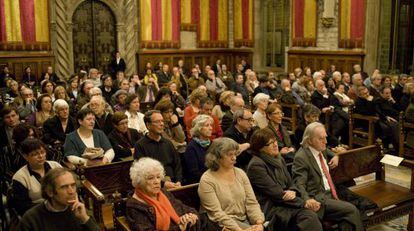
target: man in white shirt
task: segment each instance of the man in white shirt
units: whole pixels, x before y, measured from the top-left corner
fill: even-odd
[[[357,231],[364,230],[359,211],[354,205],[339,199],[336,190],[329,172],[329,168],[335,168],[338,163],[338,156],[334,156],[333,153],[326,149],[327,140],[326,139],[327,135],[324,125],[318,122],[315,122],[308,125],[305,130],[301,144],[302,146],[295,155],[292,171],[294,182],[305,202],[305,207],[317,213],[320,218],[338,222],[339,230],[350,230]],[[328,156],[331,158],[329,162],[327,160]]]

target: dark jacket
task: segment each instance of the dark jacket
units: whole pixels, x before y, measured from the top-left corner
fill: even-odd
[[[399,119],[399,115],[398,106],[396,103],[393,103],[381,97],[376,100],[375,101],[375,110],[376,112],[379,116],[381,120],[386,120],[387,115],[388,116],[393,118],[397,120]]]
[[[134,231],[149,231],[156,230],[156,217],[155,212],[153,207],[145,203],[139,201],[134,198],[129,198],[126,203],[126,217],[130,227]],[[184,204],[179,200],[175,198],[172,194],[162,189],[162,191],[168,199],[179,217],[187,213],[192,213],[198,215],[196,210]],[[171,220],[169,230],[174,231],[180,231],[180,227]],[[200,220],[188,230],[192,231],[201,230],[200,224]]]
[[[184,154],[184,158],[185,172],[187,183],[195,183],[199,182],[202,175],[207,169],[205,165],[205,157],[208,147],[204,148],[193,139],[192,139],[188,145]]]
[[[111,61],[110,66],[110,71],[114,74],[115,74],[119,71],[123,71],[124,72],[126,68],[126,64],[123,58],[120,58],[120,60],[118,64],[117,65],[116,58],[115,58]]]
[[[171,81],[171,74],[169,73],[165,73],[162,71],[160,71],[156,73],[158,78],[158,84],[160,87],[167,84],[167,83]]]
[[[96,116],[94,129],[98,129],[102,131],[107,135],[114,129],[113,124],[111,120],[112,116],[112,114],[106,113],[100,118],[99,118]]]
[[[67,133],[68,134],[72,132],[78,128],[76,121],[73,118],[69,117],[67,126],[65,131],[63,131],[63,130],[61,122],[57,116],[53,117],[48,119],[44,122],[43,127],[43,141],[47,144],[53,144],[57,141],[59,141],[63,144],[65,141]]]
[[[133,148],[135,144],[139,139],[143,137],[136,129],[128,128],[128,130],[130,135],[131,136],[127,137],[120,133],[115,129],[110,132],[108,136],[108,138],[114,150],[115,154],[115,156],[114,161],[118,161],[121,158],[132,156],[131,148]]]

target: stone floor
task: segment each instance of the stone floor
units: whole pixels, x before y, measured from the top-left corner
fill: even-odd
[[[410,178],[411,172],[408,168],[400,167],[396,168],[396,167],[386,165],[386,170],[385,168],[386,176],[386,181],[388,181],[408,188],[410,184]],[[403,217],[399,218],[383,224],[373,226],[368,229],[368,231],[403,231],[407,230],[406,226],[408,222],[408,215]],[[373,174],[356,179],[357,183],[359,182],[363,182],[374,179],[374,175]]]

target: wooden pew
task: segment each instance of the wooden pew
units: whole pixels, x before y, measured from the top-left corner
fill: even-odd
[[[407,188],[385,181],[385,169],[383,165],[379,160],[383,157],[381,144],[377,143],[366,147],[355,149],[339,154],[339,165],[331,171],[332,177],[336,185],[340,184],[371,173],[375,173],[375,180],[363,183],[350,187],[350,190],[357,194],[370,199],[378,205],[377,209],[368,215],[368,219],[365,223],[366,227],[388,221],[404,215],[409,214],[409,222],[407,228],[409,230],[414,230],[414,222],[413,218],[414,212],[414,181],[411,180],[411,187]],[[411,179],[414,177],[414,161],[404,160],[401,165],[412,169]]]
[[[300,105],[294,104],[290,104],[280,103],[284,115],[282,118],[282,123],[290,132],[294,133],[298,125],[300,115],[297,113],[299,113]]]
[[[406,147],[405,142],[406,144],[406,136],[409,131],[414,131],[414,123],[410,123],[405,121],[404,114],[404,112],[400,112],[399,121],[399,131],[400,129],[399,136],[399,156],[401,157],[405,157],[414,158],[414,150]]]
[[[129,174],[129,170],[133,161],[134,160],[125,160],[127,161],[115,162],[109,164],[85,167],[79,167],[76,171],[80,177],[82,184],[82,191],[86,204],[92,206],[94,217],[100,226],[108,228],[112,225],[112,217],[106,218],[103,213],[104,205],[111,201],[111,197],[113,193],[118,192],[122,193],[125,197],[127,192],[133,190]],[[90,200],[92,204],[88,204]]]
[[[375,123],[380,119],[375,116],[369,116],[358,114],[353,113],[353,107],[349,107],[349,146],[352,150],[355,144],[359,146],[366,146],[374,144],[375,140]],[[364,126],[357,126],[362,123]],[[366,130],[368,127],[368,131]]]
[[[200,200],[198,194],[198,183],[187,185],[175,189],[169,190],[174,196],[176,198],[182,201],[186,205],[194,208],[198,211],[200,207]],[[121,198],[115,202],[113,206],[114,210],[113,214],[115,227],[116,230],[126,231],[130,231],[130,228],[125,216],[126,212],[126,202],[127,198]]]

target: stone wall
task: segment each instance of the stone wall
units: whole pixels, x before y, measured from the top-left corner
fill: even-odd
[[[392,1],[381,1],[380,25],[379,43],[378,50],[378,61],[379,59],[378,65],[380,69],[381,72],[387,72],[390,68],[389,64],[390,54],[390,49],[391,37],[392,9]]]

